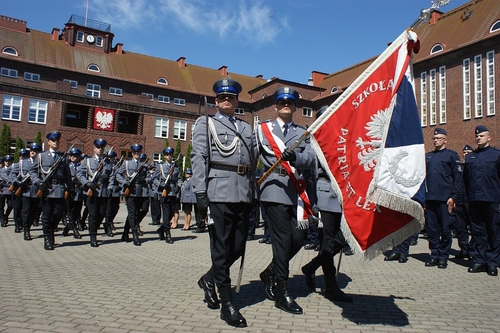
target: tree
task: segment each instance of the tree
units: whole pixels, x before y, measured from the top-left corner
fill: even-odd
[[[42,135],[41,131],[38,131],[38,132],[35,137],[34,140],[34,142],[40,144],[41,146],[43,142],[42,141]]]
[[[168,137],[165,141],[164,149],[165,148],[169,146],[169,142]]]
[[[191,153],[193,148],[191,143],[190,143],[187,148],[185,159],[185,170],[193,168],[191,166]]]
[[[18,136],[17,135],[16,142],[16,148],[14,154],[14,161],[17,162],[19,161],[19,153],[20,149],[26,148],[23,140]]]
[[[10,153],[11,139],[11,131],[9,126],[5,123],[3,125],[1,134],[0,139],[0,156],[4,156]]]

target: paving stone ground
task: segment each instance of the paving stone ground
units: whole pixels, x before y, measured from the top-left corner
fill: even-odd
[[[12,220],[7,228],[0,228],[0,332],[107,332],[111,333],[146,332],[228,332],[236,330],[224,323],[219,317],[219,310],[209,310],[203,302],[203,293],[196,284],[197,279],[208,270],[210,264],[208,233],[196,234],[178,229],[172,230],[175,243],[171,245],[159,240],[148,215],[140,226],[144,232],[142,247],[120,241],[120,237],[108,238],[101,229],[98,239],[101,245],[97,248],[90,247],[88,233],[80,240],[56,235],[56,247],[54,251],[44,251],[40,227],[34,227],[32,241],[24,241],[21,234],[15,234]],[[299,269],[318,253],[302,249],[290,263],[290,289],[297,302],[304,310],[304,315],[291,315],[275,308],[273,303],[265,298],[263,285],[258,276],[271,260],[271,246],[252,241],[248,242],[241,291],[235,295],[235,302],[247,320],[249,326],[238,331],[263,332],[500,332],[500,279],[483,273],[473,274],[466,272],[471,262],[451,259],[447,269],[428,268],[423,265],[428,258],[427,240],[420,238],[418,244],[411,247],[411,259],[405,264],[383,261],[383,255],[369,262],[359,262],[351,256],[343,256],[340,270],[339,283],[345,292],[353,296],[355,302],[348,304],[335,304],[327,300],[319,293],[324,284],[321,271],[317,271],[317,291],[310,292]],[[125,218],[125,207],[122,203],[116,222],[117,232],[121,232]],[[231,273],[235,285],[239,266],[237,261]],[[263,236],[263,228],[257,228],[257,239]]]

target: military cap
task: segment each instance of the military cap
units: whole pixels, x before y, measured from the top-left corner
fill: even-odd
[[[298,92],[295,90],[286,86],[275,91],[274,96],[275,103],[281,100],[291,100],[295,102],[296,104],[300,97]]]
[[[13,161],[14,159],[15,158],[11,155],[7,155],[4,157],[4,161]]]
[[[4,157],[0,157],[0,163],[4,163]]]
[[[31,142],[30,149],[30,150],[41,151],[42,148],[41,145],[35,142],[33,142],[32,144]]]
[[[72,148],[69,153],[71,155],[81,156],[82,155],[82,151],[80,149],[76,148]]]
[[[131,150],[134,151],[141,151],[143,148],[144,147],[140,144],[136,144],[138,143],[134,144],[131,146]]]
[[[107,155],[110,157],[117,157],[117,154],[112,150],[110,151],[109,151]]]
[[[166,147],[165,149],[164,147],[163,154],[166,155],[173,155],[174,153],[174,149],[171,147]]]
[[[487,132],[488,131],[489,133],[489,129],[485,126],[483,125],[480,125],[476,126],[475,130],[475,134],[478,134],[483,132]]]
[[[143,152],[140,156],[140,159],[143,160],[147,158],[147,155],[144,153]]]
[[[188,169],[190,168],[186,169],[186,173],[185,171],[186,174],[191,174],[192,176],[193,172],[192,169]]]
[[[217,96],[221,94],[238,95],[242,90],[242,86],[236,81],[232,79],[227,78],[216,81],[213,86],[213,90]]]
[[[58,131],[52,131],[48,133],[47,132],[46,138],[50,140],[59,140],[61,136],[61,133]]]
[[[19,155],[22,156],[29,156],[29,152],[28,150],[23,148],[24,149],[20,149],[19,151]]]
[[[94,146],[100,148],[105,147],[107,145],[107,141],[105,139],[99,138],[95,140],[94,141]]]
[[[474,150],[473,147],[468,144],[466,144],[463,149],[463,151],[472,151]]]
[[[442,134],[443,135],[447,135],[447,133],[445,129],[441,128],[439,128],[439,127],[434,130],[434,135]]]

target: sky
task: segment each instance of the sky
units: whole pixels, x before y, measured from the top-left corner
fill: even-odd
[[[16,18],[27,22],[27,28],[49,33],[55,28],[62,28],[73,14],[110,24],[114,35],[113,46],[118,42],[123,43],[123,50],[175,61],[180,57],[186,57],[185,63],[215,69],[226,66],[229,72],[252,76],[262,75],[264,79],[276,78],[306,84],[313,71],[331,74],[356,64],[383,52],[387,46],[418,19],[422,9],[431,8],[432,0],[227,0],[223,1],[203,0],[0,0],[0,15]],[[452,0],[439,9],[445,13],[470,1],[467,0]]]

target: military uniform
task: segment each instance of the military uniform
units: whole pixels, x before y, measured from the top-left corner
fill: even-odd
[[[65,226],[63,230],[63,236],[67,236],[70,230],[74,231],[73,232],[73,237],[76,239],[82,239],[78,229],[78,222],[81,218],[81,212],[83,204],[84,196],[83,190],[81,182],[77,179],[77,171],[80,165],[81,165],[80,160],[82,153],[80,149],[76,148],[72,148],[70,151],[70,160],[68,165],[70,170],[73,183],[74,189],[70,196],[66,199],[67,224]]]
[[[21,214],[22,208],[22,188],[20,188],[16,185],[22,180],[22,176],[20,174],[20,165],[22,161],[29,158],[29,152],[25,149],[20,149],[19,154],[19,161],[12,164],[10,178],[10,183],[13,184],[9,187],[12,191],[12,203],[14,215],[15,229],[15,233],[21,233],[23,229],[22,218]],[[29,177],[29,168],[27,173]]]
[[[0,219],[2,227],[6,227],[8,223],[8,219],[11,212],[13,208],[12,198],[12,194],[9,189],[12,182],[11,178],[12,164],[11,164],[14,159],[12,155],[7,155],[3,158],[4,160],[4,166],[0,168]]]
[[[109,181],[108,186],[108,195],[106,212],[105,219],[105,223],[111,227],[111,230],[116,230],[114,224],[114,220],[119,210],[121,194],[121,188],[119,184],[116,179],[117,171],[119,167],[118,163],[122,164],[123,158],[120,163],[120,161],[116,161],[116,153],[112,152],[107,154],[110,156],[110,162],[112,165],[112,170]]]
[[[185,218],[185,223],[182,230],[189,230],[191,221],[192,214],[195,214],[195,219],[198,225],[199,215],[196,211],[197,211],[196,198],[195,194],[192,188],[192,170],[187,168],[186,173],[186,178],[182,185],[181,190],[180,199],[182,206],[182,208],[186,215]],[[191,175],[188,178],[187,175]],[[192,209],[194,205],[194,210]]]

